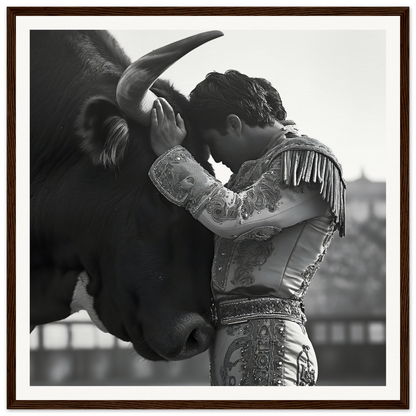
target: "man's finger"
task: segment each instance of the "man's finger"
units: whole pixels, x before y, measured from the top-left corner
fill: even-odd
[[[178,113],[176,117],[177,125],[180,129],[180,130],[185,131],[186,131],[185,125],[184,121],[179,113]]]
[[[154,132],[157,130],[158,126],[158,121],[157,112],[155,108],[153,108],[151,114],[151,131]]]
[[[168,102],[168,101],[163,98],[159,98],[160,102],[163,107],[163,110],[168,120],[173,121],[175,121],[175,115],[173,109],[169,103]]]
[[[154,103],[154,107],[156,110],[158,123],[160,123],[163,121],[164,115],[164,111],[162,106],[160,102],[160,99],[156,99]]]

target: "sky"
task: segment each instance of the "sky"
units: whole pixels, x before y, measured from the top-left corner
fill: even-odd
[[[194,87],[210,71],[224,72],[229,69],[235,69],[250,76],[267,78],[280,93],[289,118],[295,120],[301,133],[316,138],[330,147],[335,153],[343,168],[344,176],[347,181],[357,180],[364,173],[367,178],[374,181],[386,181],[386,41],[385,32],[381,30],[252,30],[223,30],[220,23],[211,30],[222,30],[224,36],[211,41],[191,52],[167,70],[161,77],[171,80],[183,94],[188,95]],[[111,32],[133,61],[152,50],[204,30],[142,30],[134,31],[112,30]],[[223,166],[215,164],[216,175],[222,180],[228,179],[230,171]]]

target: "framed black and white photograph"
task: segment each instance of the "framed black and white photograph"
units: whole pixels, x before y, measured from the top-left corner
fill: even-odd
[[[27,8],[7,8],[8,234],[7,318],[8,409],[111,409],[327,409],[350,408],[409,409],[409,7],[315,7]],[[272,118],[262,124],[247,118],[245,110],[252,113],[265,111]],[[240,107],[220,107],[223,94]],[[222,87],[204,88],[211,79],[221,79]],[[242,97],[247,88],[254,99]],[[163,136],[165,124],[173,127]],[[256,137],[255,146],[244,144]],[[232,92],[232,82],[242,83]]]

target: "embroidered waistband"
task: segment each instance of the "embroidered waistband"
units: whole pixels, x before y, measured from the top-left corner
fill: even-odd
[[[307,320],[303,310],[303,306],[301,302],[296,300],[276,298],[259,298],[257,299],[241,299],[220,301],[216,306],[216,311],[218,323],[222,325],[227,325],[244,322],[250,319],[263,318],[275,318],[293,321],[304,326]]]

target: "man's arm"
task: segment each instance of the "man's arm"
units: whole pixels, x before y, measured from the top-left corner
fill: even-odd
[[[226,238],[234,238],[254,228],[265,227],[272,227],[277,230],[294,225],[302,221],[324,214],[328,206],[327,202],[323,200],[320,194],[318,185],[314,183],[311,187],[304,186],[302,192],[294,191],[289,188],[283,189],[280,184],[280,159],[250,187],[239,193],[229,190],[201,167],[187,150],[180,146],[176,146],[166,152],[157,159],[149,171],[149,176],[156,187],[169,201],[185,208],[199,221],[216,234]]]
[[[273,232],[279,232],[282,228],[289,227],[305,220],[324,214],[329,206],[338,219],[339,211],[343,213],[344,205],[335,196],[338,192],[336,187],[341,186],[338,176],[332,168],[332,161],[322,155],[316,157],[313,166],[310,162],[301,169],[306,179],[301,191],[299,193],[297,173],[293,177],[296,187],[288,186],[292,178],[288,177],[287,161],[284,169],[281,168],[282,156],[277,157],[266,172],[250,187],[239,193],[229,190],[200,166],[188,151],[180,145],[187,132],[180,116],[175,117],[172,108],[165,100],[159,99],[155,104],[152,120],[151,140],[155,153],[159,156],[150,169],[149,176],[156,187],[169,201],[185,208],[199,221],[216,234],[228,238],[236,238],[240,235],[254,229],[267,228]],[[321,172],[334,173],[331,178],[323,178]],[[308,151],[308,160],[313,161],[313,151]],[[296,161],[294,165],[296,168],[299,155],[294,152]],[[331,172],[324,167],[331,166]],[[342,231],[344,225],[342,216]]]

